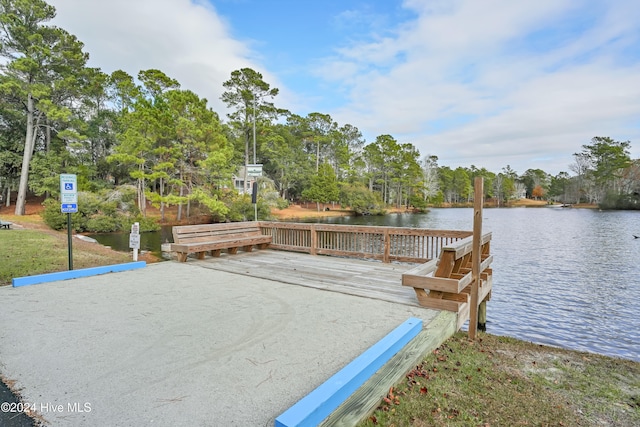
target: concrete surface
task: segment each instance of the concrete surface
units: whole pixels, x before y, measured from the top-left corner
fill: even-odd
[[[14,381],[23,396],[52,426],[273,426],[275,418],[407,319],[415,316],[427,323],[438,313],[431,310],[282,283],[203,268],[198,262],[163,262],[138,270],[16,288],[0,287],[0,374]]]

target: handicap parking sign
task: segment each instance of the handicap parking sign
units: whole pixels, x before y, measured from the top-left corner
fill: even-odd
[[[77,212],[77,204],[78,200],[77,191],[77,176],[74,174],[60,174],[60,187],[61,209],[63,213],[70,213]]]

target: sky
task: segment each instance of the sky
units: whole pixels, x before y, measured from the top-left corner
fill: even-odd
[[[231,72],[247,66],[261,73],[265,81],[280,91],[273,103],[303,117],[313,112],[329,114],[339,125],[350,124],[360,129],[368,144],[386,133],[401,143],[413,143],[422,156],[436,155],[440,166],[485,168],[497,173],[508,165],[520,175],[528,169],[541,169],[553,175],[570,169],[574,155],[595,136],[607,136],[619,141],[631,141],[631,158],[640,158],[640,0],[190,0],[48,0],[58,11],[52,23],[77,36],[90,56],[89,65],[109,73],[121,69],[134,76],[141,70],[156,68],[179,81],[182,87],[198,93],[224,120],[228,111],[220,98]]]

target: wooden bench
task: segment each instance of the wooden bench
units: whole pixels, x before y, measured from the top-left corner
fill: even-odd
[[[9,229],[13,223],[0,220],[0,228]]]
[[[175,226],[172,230],[174,242],[171,246],[171,250],[177,253],[179,262],[186,262],[188,254],[196,253],[198,259],[204,259],[206,252],[211,251],[211,255],[215,257],[220,256],[221,250],[226,249],[229,254],[235,254],[240,247],[245,251],[251,251],[253,247],[265,248],[272,242],[272,236],[263,235],[258,222],[238,222],[236,223],[206,224],[187,226]]]
[[[458,313],[458,330],[469,317],[472,276],[472,259],[473,237],[471,236],[453,243],[443,248],[438,258],[419,265],[402,274],[402,285],[414,287],[420,305],[428,308],[451,311]],[[485,233],[481,239],[480,278],[478,299],[479,303],[489,299],[492,286],[492,271],[489,267],[493,259],[490,250],[491,233]]]

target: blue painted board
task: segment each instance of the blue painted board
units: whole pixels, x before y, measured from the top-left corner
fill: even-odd
[[[419,334],[422,329],[422,319],[410,318],[383,338],[329,379],[275,419],[275,427],[291,427],[316,426],[337,408],[354,392],[408,343]]]
[[[112,272],[119,272],[141,268],[146,266],[146,262],[144,261],[135,262],[90,268],[44,274],[17,278],[13,278],[12,283],[13,287],[17,287],[43,283],[91,276],[109,273]]]

